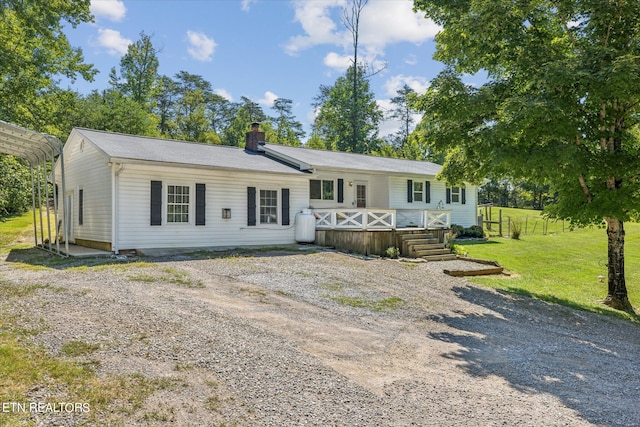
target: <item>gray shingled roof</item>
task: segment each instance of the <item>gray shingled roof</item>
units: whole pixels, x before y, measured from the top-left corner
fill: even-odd
[[[217,168],[259,171],[273,173],[300,174],[301,172],[293,168],[268,158],[261,154],[247,152],[241,148],[178,141],[138,136],[76,128],[74,131],[94,144],[110,158],[135,160],[178,164]]]
[[[380,157],[369,155],[312,149],[271,144],[266,144],[264,147],[265,152],[275,156],[284,155],[285,157],[295,159],[308,165],[313,168],[341,169],[372,172],[385,172],[389,173],[425,175],[434,176],[441,170],[442,166],[431,162],[399,159]]]

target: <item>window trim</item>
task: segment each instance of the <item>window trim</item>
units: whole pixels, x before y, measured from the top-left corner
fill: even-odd
[[[256,190],[257,196],[257,200],[256,206],[257,212],[257,222],[261,225],[280,225],[281,217],[279,213],[279,209],[281,206],[280,195],[280,191],[278,189],[264,188],[260,188]],[[263,222],[263,201],[266,197],[263,196],[263,192],[271,192],[275,194],[275,205],[271,206],[267,206],[267,208],[272,209],[275,215],[275,222]],[[269,197],[269,200],[273,200],[273,197]]]
[[[193,207],[194,199],[193,184],[185,184],[177,182],[167,182],[165,186],[166,188],[164,192],[166,202],[163,205],[165,211],[164,216],[167,225],[173,225],[192,224],[193,220],[194,211]],[[180,187],[188,189],[188,203],[183,203],[169,202],[170,198],[169,191],[171,187]],[[170,221],[170,215],[184,215],[184,213],[169,213],[169,205],[187,206],[187,221]]]
[[[460,186],[452,186],[454,187],[450,187],[451,193],[451,203],[453,203],[460,204],[461,202],[462,191]],[[457,189],[457,191],[454,190]]]
[[[328,201],[336,201],[336,184],[334,179],[309,179],[309,200]],[[314,181],[316,182],[320,182],[320,198],[313,198],[312,195],[311,186]],[[331,183],[331,198],[325,198],[325,183]]]
[[[412,198],[413,202],[417,202],[421,203],[425,202],[425,186],[423,181],[422,181],[417,180],[413,181],[413,196]],[[420,190],[416,190],[418,185],[422,187]]]

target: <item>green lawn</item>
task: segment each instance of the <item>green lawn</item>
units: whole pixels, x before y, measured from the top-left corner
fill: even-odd
[[[19,216],[11,216],[0,221],[0,253],[7,253],[11,247],[15,247],[17,241],[23,240],[29,238],[28,243],[29,245],[33,246],[33,212],[28,212]],[[21,245],[23,248],[25,245]]]
[[[599,275],[607,276],[607,238],[605,229],[592,228],[569,231],[567,224],[563,233],[561,223],[552,227],[550,222],[548,234],[522,235],[520,240],[509,239],[505,232],[505,237],[492,237],[485,243],[457,241],[457,245],[471,257],[495,260],[512,273],[511,277],[474,278],[474,282],[518,293],[531,295],[544,300],[557,302],[591,311],[615,313],[599,302],[607,295],[606,278],[600,283]],[[640,224],[628,222],[625,226],[626,234],[625,250],[626,262],[626,281],[630,301],[635,308],[640,309]],[[508,216],[515,218],[540,218],[536,211],[503,208],[503,217]],[[614,312],[635,321],[640,319]]]

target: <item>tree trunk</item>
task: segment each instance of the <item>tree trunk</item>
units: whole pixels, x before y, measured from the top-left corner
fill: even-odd
[[[608,241],[608,294],[603,303],[613,308],[630,313],[635,314],[634,310],[629,301],[626,286],[624,264],[624,242],[625,234],[623,226],[623,222],[615,218],[606,218]]]

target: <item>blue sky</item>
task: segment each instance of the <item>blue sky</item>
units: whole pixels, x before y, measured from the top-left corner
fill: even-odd
[[[266,114],[274,114],[270,108],[275,98],[288,98],[294,102],[294,113],[309,133],[313,117],[312,100],[318,93],[320,85],[332,85],[345,71],[352,53],[351,37],[340,20],[346,0],[91,0],[91,9],[96,22],[67,29],[66,33],[72,45],[83,49],[86,63],[92,63],[99,72],[94,82],[77,81],[68,87],[84,94],[107,88],[109,71],[119,63],[129,44],[138,40],[142,31],[151,36],[158,53],[160,74],[172,77],[181,70],[198,75],[209,81],[216,92],[235,102],[245,96],[261,104]],[[431,59],[435,48],[433,37],[439,29],[434,23],[413,12],[411,0],[370,0],[361,15],[359,56],[375,66],[385,63],[387,68],[370,79],[371,87],[382,109],[389,109],[389,100],[405,82],[420,93],[428,87],[428,83],[443,67]],[[383,123],[380,130],[381,136],[394,130],[395,123]]]

